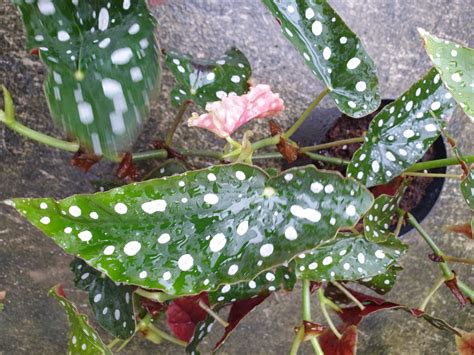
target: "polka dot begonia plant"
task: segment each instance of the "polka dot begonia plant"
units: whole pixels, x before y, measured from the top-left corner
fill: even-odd
[[[29,49],[36,49],[48,70],[44,89],[53,120],[76,142],[54,138],[32,130],[16,120],[13,98],[3,86],[5,110],[0,110],[0,121],[17,133],[53,147],[74,153],[72,164],[87,170],[103,157],[119,164],[115,181],[96,181],[98,193],[73,195],[64,199],[12,197],[2,202],[14,209],[74,259],[71,264],[76,288],[86,292],[97,325],[114,338],[108,346],[58,286],[49,292],[66,310],[70,325],[69,354],[109,354],[120,351],[137,334],[158,345],[165,340],[185,348],[187,354],[198,355],[213,327],[223,327],[223,335],[209,350],[214,353],[252,310],[272,296],[297,290],[302,292],[303,320],[297,327],[290,354],[295,355],[305,339],[318,355],[335,353],[354,354],[357,346],[357,325],[369,314],[386,309],[401,309],[445,331],[459,336],[460,330],[424,311],[439,288],[446,285],[463,307],[474,301],[474,290],[464,282],[462,272],[454,272],[450,262],[474,264],[474,260],[446,255],[419,222],[414,208],[404,209],[419,180],[446,178],[457,179],[470,213],[474,206],[474,155],[462,155],[447,127],[457,103],[472,119],[474,63],[473,50],[419,30],[434,66],[397,98],[381,108],[377,71],[362,42],[326,0],[262,0],[261,10],[275,17],[283,34],[300,53],[304,60],[288,65],[307,65],[324,87],[295,122],[278,122],[278,116],[292,103],[272,90],[272,86],[254,81],[250,64],[244,53],[235,47],[208,59],[158,47],[156,21],[145,0],[13,0],[23,17]],[[434,252],[430,256],[443,273],[418,309],[362,294],[363,287],[385,296],[395,285],[409,247],[399,239],[403,224],[409,222]],[[167,132],[154,132],[153,150],[132,153],[132,145],[147,120],[153,95],[160,85],[161,58],[177,83],[170,91],[171,105],[179,109]],[[301,130],[312,139],[325,133],[309,131],[303,124],[326,94],[357,128],[358,135],[310,146],[300,146],[295,131]],[[433,143],[443,135],[454,154],[446,159],[431,158]],[[243,130],[243,125],[255,119],[270,121],[270,135],[256,139],[261,130]],[[311,321],[311,298],[317,298],[327,327]],[[175,133],[185,119],[195,130],[187,131],[185,144],[174,143]],[[461,166],[457,175],[432,170],[450,165]],[[285,159],[289,164],[262,164],[266,171],[254,163],[272,159]],[[211,134],[226,140],[226,144],[213,151]],[[328,311],[334,310],[343,321],[336,327]],[[359,133],[359,124],[370,118],[366,133]],[[159,318],[165,316],[169,332],[164,331]],[[142,164],[144,160],[161,161],[155,164]],[[428,262],[424,253],[419,262]]]

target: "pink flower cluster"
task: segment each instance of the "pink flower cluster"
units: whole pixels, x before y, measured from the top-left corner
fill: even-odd
[[[189,119],[188,124],[191,127],[198,127],[206,129],[214,133],[222,138],[227,138],[241,126],[254,119],[273,117],[284,110],[284,103],[278,94],[273,93],[268,85],[258,85],[251,88],[247,94],[239,96],[233,95],[223,97],[221,101],[211,102],[206,105],[206,109],[207,113],[200,115],[194,113],[192,118]]]

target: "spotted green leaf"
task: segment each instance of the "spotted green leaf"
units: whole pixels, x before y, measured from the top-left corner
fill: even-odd
[[[431,60],[440,74],[442,80],[454,98],[460,105],[466,114],[474,121],[474,49],[461,46],[459,44],[443,39],[437,37],[419,28],[419,34],[423,37],[425,48]]]
[[[16,206],[17,210],[67,252],[76,255],[107,275],[114,281],[162,290],[171,295],[185,295],[217,290],[221,285],[253,280],[259,273],[288,262],[298,254],[312,249],[334,238],[339,228],[353,226],[373,203],[373,197],[367,189],[352,179],[343,178],[340,174],[319,171],[313,166],[293,168],[280,175],[270,178],[259,168],[243,164],[234,164],[193,171],[184,174],[127,185],[106,192],[89,195],[76,195],[57,202],[51,198],[31,199],[20,198],[7,202]]]
[[[56,299],[64,309],[67,315],[70,327],[68,340],[69,354],[104,354],[111,355],[112,353],[102,341],[96,331],[89,325],[87,317],[84,315],[80,314],[78,310],[73,303],[66,298],[60,286],[57,286],[49,291],[49,295]]]
[[[397,214],[397,209],[405,191],[405,185],[397,191],[397,192],[394,196],[386,195],[381,195],[375,199],[374,204],[372,207],[364,217],[363,221],[364,227],[364,235],[367,240],[374,242],[384,242],[389,238],[393,238],[394,234],[390,230],[390,225],[391,227],[393,217]]]
[[[202,321],[196,325],[195,331],[193,336],[188,344],[186,348],[186,354],[195,355],[199,355],[201,354],[198,347],[202,341],[211,331],[215,322],[215,320],[212,316],[208,316],[204,321]]]
[[[351,30],[326,0],[262,0],[281,25],[282,32],[301,54],[314,75],[322,81],[330,91],[330,95],[340,110],[350,116],[357,118],[365,116],[377,109],[380,104],[380,98],[375,64],[366,52],[360,39]]]
[[[26,29],[29,48],[39,48],[40,57],[48,67],[48,74],[45,84],[45,92],[53,119],[69,134],[77,138],[87,151],[110,158],[115,158],[119,152],[127,151],[130,147],[147,119],[150,97],[158,86],[160,71],[158,47],[155,38],[155,21],[147,7],[145,0],[135,0],[132,5],[131,0],[115,1],[13,0],[21,12]]]
[[[461,191],[464,198],[470,208],[474,210],[474,169],[470,169],[468,174],[461,183]]]
[[[244,54],[236,48],[232,48],[217,60],[197,60],[190,56],[173,52],[169,52],[166,57],[166,65],[173,73],[177,81],[177,86],[171,91],[171,101],[174,106],[178,106],[189,99],[204,109],[207,102],[211,102],[218,101],[227,94],[231,95],[235,94],[240,95],[245,94],[248,90],[249,86],[248,81],[250,79],[252,72],[250,64]]]
[[[233,302],[237,300],[243,300],[251,298],[257,295],[267,294],[273,292],[283,289],[291,291],[295,285],[296,279],[294,271],[288,267],[281,266],[274,270],[269,270],[259,275],[253,280],[233,285],[226,284],[217,291],[209,293],[209,302],[212,304],[217,304]]]
[[[370,125],[363,145],[356,151],[348,168],[348,176],[352,176],[369,187],[389,182],[420,160],[440,134],[440,125],[444,125],[444,121],[437,118],[448,118],[454,108],[454,102],[451,98],[451,94],[445,89],[439,75],[435,69],[431,69],[421,80],[416,83],[407,91],[392,103],[386,106],[375,116]]]
[[[398,258],[407,251],[407,246],[395,238],[390,239],[382,243],[374,243],[367,240],[361,236],[351,237],[347,237],[339,235],[336,239],[309,252],[301,255],[296,259],[296,269],[297,277],[307,279],[314,281],[355,281],[370,278],[384,273],[396,264]]]
[[[89,302],[96,319],[99,324],[111,334],[115,337],[123,339],[128,339],[134,334],[136,325],[132,300],[132,295],[135,287],[115,283],[102,273],[89,266],[82,259],[75,259],[71,264],[71,268],[75,275],[74,283],[77,287],[89,293]]]

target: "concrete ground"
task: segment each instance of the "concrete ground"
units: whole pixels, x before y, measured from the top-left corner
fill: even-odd
[[[285,126],[291,123],[322,88],[290,44],[280,35],[278,26],[258,0],[171,0],[155,11],[159,21],[158,36],[163,47],[189,52],[199,57],[217,56],[233,44],[245,52],[252,64],[255,82],[269,84],[284,98],[287,108],[280,121]],[[72,288],[71,277],[68,267],[71,258],[10,209],[0,206],[0,291],[7,290],[6,310],[0,314],[0,354],[56,354],[65,352],[67,328],[63,312],[46,293],[54,285],[60,282],[65,284],[66,291],[84,307],[86,299]],[[364,39],[367,49],[377,64],[383,97],[396,97],[429,68],[429,62],[416,31],[417,26],[473,46],[474,21],[465,0],[330,0],[332,4],[355,31]],[[65,197],[72,194],[93,191],[92,181],[112,175],[114,166],[103,162],[86,175],[68,164],[71,155],[30,142],[0,125],[0,200],[12,197]],[[31,127],[58,136],[62,134],[52,125],[42,90],[42,84],[45,72],[44,66],[25,51],[24,33],[17,13],[7,0],[0,1],[0,81],[12,91],[20,121]],[[451,334],[439,330],[402,312],[387,312],[369,317],[360,328],[359,354],[449,354],[455,352],[454,340]],[[227,342],[221,354],[288,354],[293,334],[292,329],[300,320],[299,293],[273,297],[249,316]],[[463,202],[456,182],[447,182],[438,203],[423,224],[448,254],[473,258],[474,243],[454,235],[443,233],[441,227],[446,224],[465,223],[471,216]],[[439,269],[426,258],[429,250],[413,231],[404,240],[411,245],[410,253],[401,261],[404,267],[398,285],[389,296],[390,300],[417,306],[439,274]],[[151,140],[161,137],[175,112],[169,105],[168,95],[174,81],[169,73],[164,74],[161,99],[153,103],[151,118],[135,149],[145,149]],[[430,313],[444,318],[459,328],[474,331],[472,307],[461,310],[447,290],[443,289],[434,299],[429,308]],[[456,135],[463,150],[473,153],[473,124],[459,111],[450,122],[450,130]],[[188,146],[214,146],[218,143],[208,133],[181,127],[176,137]],[[177,353],[178,349],[167,344],[156,347],[136,338],[124,349],[123,354]],[[474,285],[474,268],[455,265],[458,275],[469,284]],[[257,134],[267,135],[265,124],[254,124]],[[309,354],[311,349],[305,347],[303,351]],[[323,106],[329,107],[330,101],[325,101]]]

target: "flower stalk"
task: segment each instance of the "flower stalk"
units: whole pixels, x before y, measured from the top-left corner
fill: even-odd
[[[305,121],[310,115],[311,113],[319,104],[330,91],[329,88],[326,87],[313,101],[303,113],[299,119],[293,124],[283,136],[285,139],[289,139],[298,129]]]

